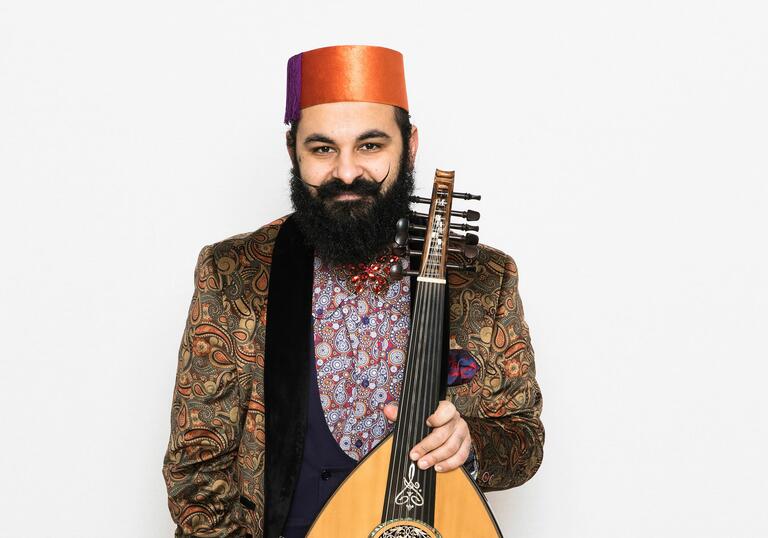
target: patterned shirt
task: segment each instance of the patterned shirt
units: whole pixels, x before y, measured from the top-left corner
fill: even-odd
[[[388,282],[377,292],[372,285],[357,286],[352,282],[353,274],[344,268],[330,266],[316,257],[314,261],[314,276],[312,304],[315,360],[321,404],[329,429],[343,451],[358,462],[394,428],[384,415],[382,409],[385,404],[399,399],[406,357],[410,322],[410,279]]]

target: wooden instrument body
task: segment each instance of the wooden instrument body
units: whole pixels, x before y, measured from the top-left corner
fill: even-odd
[[[391,433],[362,460],[328,500],[307,534],[307,538],[359,538],[378,537],[374,530],[380,525],[387,481],[387,473],[392,452],[393,438]],[[439,534],[426,534],[432,538],[501,538],[501,534],[483,495],[464,469],[461,467],[455,470],[436,474],[436,490],[434,520],[434,527]]]

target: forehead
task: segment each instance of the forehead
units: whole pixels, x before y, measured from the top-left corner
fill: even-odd
[[[353,138],[366,131],[373,129],[379,129],[394,137],[398,129],[394,114],[394,109],[393,105],[365,102],[336,102],[320,104],[305,108],[301,112],[301,120],[299,124],[299,139],[302,133],[319,133],[330,136],[336,139]]]

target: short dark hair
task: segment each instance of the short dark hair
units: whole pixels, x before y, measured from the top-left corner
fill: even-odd
[[[397,106],[393,106],[394,110],[395,120],[401,134],[403,142],[403,152],[408,153],[412,127],[410,119],[410,115],[407,110]],[[296,138],[300,120],[300,118],[291,122],[290,123],[289,135],[286,142],[288,146],[292,148],[295,152],[297,143]]]

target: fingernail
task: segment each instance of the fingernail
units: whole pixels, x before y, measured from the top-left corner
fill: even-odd
[[[414,451],[413,450],[410,454],[410,458],[414,461],[416,461],[419,457],[419,456],[418,452]]]
[[[441,472],[442,470],[442,466],[438,465],[434,467],[437,472]]]
[[[426,469],[428,465],[426,460],[420,460],[418,463],[419,468],[423,470],[424,469]]]

